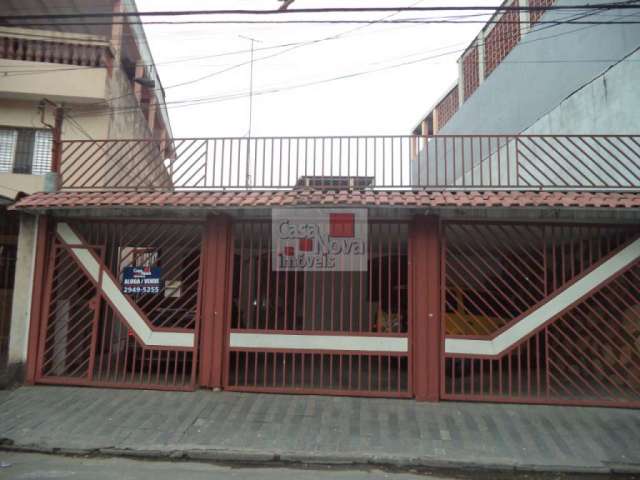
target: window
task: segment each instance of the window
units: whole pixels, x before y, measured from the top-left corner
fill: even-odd
[[[42,175],[50,171],[52,151],[52,134],[49,130],[27,129],[14,129],[0,128],[0,172]]]

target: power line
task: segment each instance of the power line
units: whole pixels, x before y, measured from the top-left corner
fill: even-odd
[[[291,51],[308,46],[318,44],[327,41],[335,40],[343,38],[349,34],[385,20],[397,15],[397,13],[393,13],[382,18],[369,22],[365,25],[325,37],[308,41],[292,44],[291,47],[283,51],[259,58],[255,60],[252,57],[251,64],[286,54]],[[164,90],[188,85],[199,82],[244,66],[250,62],[244,62],[240,63],[198,78],[165,87]],[[130,97],[133,94],[130,93],[125,95],[108,99],[109,102],[122,98]],[[419,4],[423,0],[418,0],[411,5],[413,6]]]
[[[322,38],[309,41],[284,43],[275,45],[255,48],[255,52],[290,47],[305,46],[329,40],[342,38],[352,33],[363,29],[399,14],[395,13],[369,23],[332,36]],[[151,64],[141,64],[141,66],[161,66],[206,59],[218,58],[226,56],[231,56],[250,52],[250,50],[244,49],[215,54],[192,57],[188,57]],[[77,70],[77,67],[69,68],[53,68],[49,69],[41,68],[27,68],[15,66],[21,70],[6,70],[0,71],[8,76],[21,76],[26,75],[65,71],[72,71]],[[53,35],[33,34],[24,33],[20,35],[38,38],[49,38],[57,40],[61,37]],[[599,12],[591,12],[581,15],[574,16],[575,19],[584,18]],[[539,31],[556,25],[554,24],[541,28],[536,28],[535,31]],[[411,5],[417,5],[424,0],[420,0]],[[625,5],[637,0],[627,0]],[[272,58],[271,57],[263,57],[257,60]],[[106,68],[104,67],[83,67],[86,68]],[[10,32],[0,30],[0,34]],[[273,56],[277,56],[288,52],[282,52]],[[242,63],[237,66],[243,66],[247,63]],[[618,14],[614,18],[621,18]],[[220,72],[218,73],[223,73],[227,70]],[[477,15],[468,15],[471,16],[479,16]]]
[[[520,20],[507,21],[503,19],[473,20],[436,19],[422,18],[415,18],[413,19],[383,20],[378,21],[370,20],[347,19],[339,20],[218,20],[184,21],[112,22],[100,22],[64,23],[57,24],[57,26],[93,26],[116,25],[203,25],[253,25],[262,24],[283,25],[307,24],[314,25],[365,24],[373,23],[388,24],[416,24],[421,25],[444,24],[494,24],[498,23],[509,24],[528,24],[528,22]],[[588,25],[616,25],[625,24],[634,25],[640,23],[636,21],[614,21],[604,20],[600,21],[560,20],[542,20],[535,23],[556,25],[565,24]],[[27,24],[17,24],[14,26],[42,27],[52,25],[49,23],[31,23]]]
[[[432,56],[424,57],[413,61],[403,62],[390,68],[394,68],[434,59],[457,53],[464,52],[466,48],[442,53]],[[584,27],[575,29],[569,32],[564,32],[554,35],[536,38],[529,40],[521,40],[518,44],[524,44],[559,37],[557,36],[566,35],[589,28],[594,28],[591,26]],[[215,72],[204,77],[197,78],[187,82],[183,82],[183,84],[189,84],[224,73],[234,68],[246,65],[247,61],[235,66]],[[539,26],[536,22],[536,27],[522,35],[528,35],[554,27],[553,25]],[[572,16],[572,18],[583,18],[599,13],[597,12],[591,12]],[[110,111],[118,111],[118,108],[122,108],[129,109],[134,107],[112,107]],[[259,58],[255,61],[265,60],[279,54]],[[171,104],[189,102],[193,100],[188,100],[184,101],[180,101],[168,102]],[[380,69],[366,70],[365,73],[376,73]],[[120,97],[115,97],[107,101],[115,100],[129,96],[128,94]],[[629,15],[615,17],[618,18],[626,18],[638,14],[631,14]],[[237,97],[225,97],[224,100],[234,99]],[[324,39],[319,39],[311,42],[318,42]],[[569,63],[570,61],[563,60],[562,63]],[[105,105],[103,103],[93,105]],[[325,40],[333,37],[326,37]],[[340,79],[343,77],[338,77],[335,79]],[[285,53],[290,50],[279,53]],[[386,69],[389,67],[380,67]],[[240,96],[239,98],[244,98],[244,96]],[[333,81],[333,78],[328,81]],[[175,86],[174,85],[167,88]]]
[[[548,25],[552,26],[565,24],[586,25],[633,25],[640,24],[640,20],[636,21],[625,20],[615,21],[608,20],[602,21],[559,20],[555,21],[539,21],[535,23],[538,25]],[[301,46],[309,45],[337,38],[337,36],[332,36],[305,42],[300,42],[270,46],[255,50],[265,50],[283,48],[287,46],[293,46],[291,49],[268,56],[255,59],[259,61],[281,55]],[[165,90],[198,82],[243,66],[247,65],[249,62],[243,62],[195,79],[164,87]],[[17,76],[29,74],[40,74],[59,71],[68,71],[77,70],[77,68],[45,69],[35,69],[23,70],[0,71],[0,74],[14,74],[8,76]],[[237,51],[178,60],[146,65],[144,66],[158,66],[195,60],[233,55],[246,52],[246,49]],[[362,23],[369,25],[376,23],[386,23],[390,21],[385,20],[367,21],[352,21],[340,21],[334,23]],[[439,23],[442,21],[422,21],[402,20],[391,22],[412,23]],[[459,21],[447,21],[447,23],[498,23],[499,20],[495,22],[475,21],[471,22]],[[509,22],[501,21],[501,23],[517,23],[515,24],[528,23],[519,21]],[[86,68],[106,68],[104,67],[83,67]],[[123,98],[121,97],[116,97],[112,99]],[[309,23],[304,20],[303,23]]]
[[[638,9],[640,5],[624,4],[617,2],[598,4],[533,6],[506,5],[488,6],[428,6],[420,7],[414,6],[404,7],[400,6],[388,7],[339,7],[305,8],[278,10],[227,9],[215,10],[186,10],[94,13],[12,15],[0,17],[0,21],[69,19],[80,18],[84,19],[91,18],[140,18],[145,17],[231,15],[278,15],[301,14],[343,13],[400,12],[477,11],[499,12],[516,11],[581,10],[614,9]]]
[[[291,89],[295,89],[363,75],[376,72],[413,64],[441,57],[462,51],[465,49],[455,51],[447,52],[434,56],[422,58],[410,61],[360,72],[356,72],[327,79],[323,79],[292,86],[274,87],[256,93],[259,95],[282,92]],[[246,94],[243,92],[234,93],[215,97],[169,102],[167,103],[176,108],[207,103],[245,98]],[[571,33],[591,27],[584,27],[552,36],[533,39],[529,41],[523,41],[520,43],[528,43]],[[137,105],[133,107],[127,106],[125,107],[111,107],[107,112],[128,111],[138,109]],[[301,42],[301,45],[315,43],[344,34],[348,32],[341,32],[343,33],[322,39],[318,39],[310,42]],[[529,33],[535,32],[545,29],[552,28],[553,25],[548,25],[531,30]],[[548,61],[548,63],[569,63],[575,61],[569,60],[559,60],[555,61]],[[582,62],[610,62],[615,60],[582,60]],[[116,97],[107,101],[111,101],[130,96],[126,95],[121,97]],[[582,18],[596,13],[591,12],[583,15]],[[259,60],[270,58],[273,56],[263,57]],[[217,75],[225,71],[213,72]],[[91,112],[82,112],[85,114],[91,115]],[[246,65],[246,62],[238,65],[239,66]],[[543,63],[536,60],[535,63]],[[521,63],[532,63],[534,62],[523,62]],[[94,105],[105,105],[102,103]],[[103,107],[98,110],[104,110]],[[277,54],[287,53],[281,52]]]
[[[428,59],[418,59],[415,60],[373,69],[341,75],[334,77],[307,82],[295,85],[291,85],[279,87],[272,87],[253,93],[254,96],[260,96],[268,94],[279,93],[341,80],[354,78],[368,74],[375,73],[413,64],[419,63]],[[160,108],[164,108],[168,111],[169,108],[180,108],[246,98],[247,93],[243,91],[212,97],[168,102]],[[110,109],[104,112],[98,112],[94,113],[90,112],[79,113],[78,116],[93,116],[110,115],[114,112],[136,111],[138,107],[127,107],[124,109]],[[569,61],[559,60],[557,61],[532,61],[528,62],[524,61],[512,62],[506,61],[502,63],[569,63]],[[589,62],[609,63],[624,60],[618,59],[604,59],[600,60],[586,60]]]
[[[337,39],[375,24],[379,22],[379,20],[368,22],[368,25],[360,26],[338,34],[323,38],[309,41],[293,42],[285,43],[262,47],[254,48],[255,52],[278,49],[282,48],[308,45],[327,40]],[[137,64],[141,66],[161,66],[222,57],[238,55],[251,52],[249,49],[242,49],[215,54],[187,57],[179,58],[162,62],[158,62],[150,64]],[[76,68],[54,68],[50,69],[36,68],[27,69],[25,68],[16,66],[21,70],[10,70],[0,71],[0,73],[23,73],[27,74],[32,72],[35,74],[62,71],[76,70]],[[21,33],[21,37],[25,36],[38,39],[45,38],[55,40],[60,40],[60,36],[53,35]],[[13,33],[14,32],[0,30],[0,35]],[[88,67],[91,68],[106,68],[104,67]],[[396,14],[382,18],[389,18]],[[423,2],[420,0],[414,4]]]

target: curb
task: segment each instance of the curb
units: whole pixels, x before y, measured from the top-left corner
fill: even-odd
[[[490,461],[445,460],[441,458],[372,454],[363,453],[359,454],[315,454],[307,452],[277,452],[244,450],[190,449],[135,449],[108,447],[87,449],[77,448],[60,448],[43,445],[17,445],[6,439],[0,443],[0,451],[9,451],[70,456],[113,457],[128,458],[140,460],[191,461],[209,463],[255,465],[300,465],[338,467],[374,467],[398,470],[429,469],[444,471],[466,471],[538,473],[589,474],[597,475],[608,474],[640,474],[640,465],[631,464],[590,466],[565,464],[555,465],[527,464],[507,461],[502,462]]]

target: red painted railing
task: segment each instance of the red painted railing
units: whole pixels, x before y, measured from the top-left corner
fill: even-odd
[[[144,140],[62,141],[62,188],[68,190],[259,190],[300,188],[405,190],[410,189],[456,190],[637,190],[640,183],[640,135],[458,135],[426,137],[404,136],[225,138],[206,139]]]

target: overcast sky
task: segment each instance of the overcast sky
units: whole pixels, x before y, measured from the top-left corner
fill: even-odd
[[[255,43],[254,92],[252,136],[336,135],[341,134],[408,134],[423,115],[457,79],[457,58],[481,28],[480,24],[443,25],[381,24],[366,26],[361,24],[317,25],[210,25],[146,25],[146,32],[166,92],[173,132],[176,137],[195,136],[245,136],[249,128],[249,114],[250,42],[240,36],[252,37],[260,41]],[[275,0],[136,0],[140,11],[240,8],[263,9],[276,8],[281,4]],[[297,0],[291,8],[303,7],[474,5],[495,5],[495,0],[456,1],[448,0]],[[348,18],[379,19],[390,13],[311,15],[240,17],[244,19]],[[412,12],[395,15],[393,19],[448,15],[443,13]],[[384,70],[308,86],[303,85],[377,69]],[[273,46],[300,43],[304,44],[278,48]],[[262,93],[275,89],[283,90],[276,93]],[[242,96],[223,101],[227,96]],[[203,101],[198,104],[178,102]],[[319,41],[334,36],[338,38]]]

